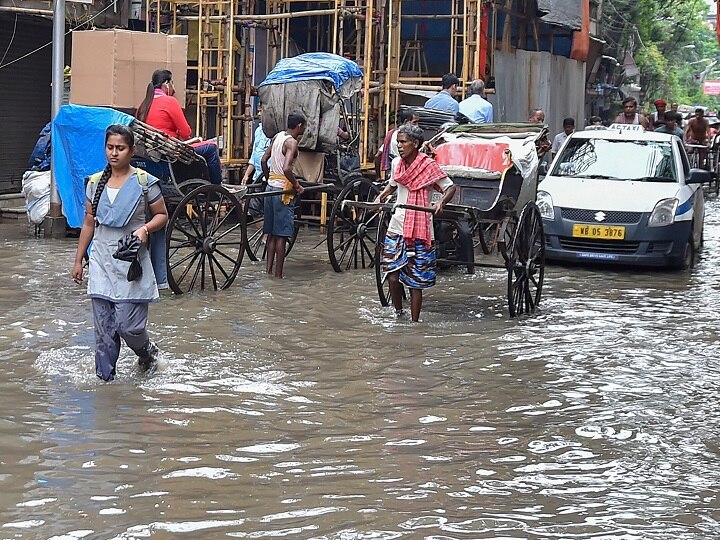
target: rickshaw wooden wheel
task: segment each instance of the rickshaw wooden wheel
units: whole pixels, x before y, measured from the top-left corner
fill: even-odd
[[[196,188],[212,184],[208,181],[201,178],[192,178],[179,183],[177,187],[184,197]]]
[[[167,251],[168,279],[171,289],[178,295],[197,289],[224,289],[230,286],[236,277],[242,262],[244,251],[242,234],[240,204],[237,198],[224,187],[208,184],[196,188],[186,195],[175,208],[168,226]]]
[[[264,219],[264,198],[260,197],[253,197],[250,191],[243,199],[241,207],[242,237],[244,248],[251,261],[256,262],[265,259],[267,250],[265,235],[263,231]],[[295,216],[293,234],[288,240],[286,244],[286,256],[289,255],[296,241],[300,227],[299,218],[300,206],[296,200],[295,211]]]
[[[378,212],[365,209],[347,207],[343,209],[342,205],[343,201],[351,201],[372,202],[381,190],[370,180],[358,174],[350,178],[333,203],[327,228],[327,244],[329,260],[336,273],[360,268],[364,269],[373,265],[375,256],[379,225],[382,215]]]
[[[508,251],[508,256],[506,264],[508,272],[508,285],[507,294],[510,316],[514,317],[532,313],[536,310],[540,302],[544,277],[545,261],[545,239],[543,225],[539,210],[534,202],[528,202],[524,207],[521,213],[511,242]]]

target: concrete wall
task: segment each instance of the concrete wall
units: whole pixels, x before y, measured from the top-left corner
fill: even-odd
[[[549,127],[551,138],[562,130],[562,120],[566,117],[573,117],[576,122],[576,129],[582,129],[585,123],[584,112],[585,90],[585,63],[544,52],[534,52],[522,50],[516,50],[509,53],[496,51],[494,55],[495,64],[496,94],[489,97],[494,107],[494,118],[496,122],[511,122],[526,121],[530,110],[534,108],[542,108],[546,115],[546,123]]]

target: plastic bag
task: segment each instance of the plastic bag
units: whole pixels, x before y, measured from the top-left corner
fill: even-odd
[[[42,223],[49,212],[50,202],[50,189],[51,175],[50,171],[26,171],[23,176],[22,183],[22,192],[25,198],[26,203],[25,205],[29,221],[36,224]]]

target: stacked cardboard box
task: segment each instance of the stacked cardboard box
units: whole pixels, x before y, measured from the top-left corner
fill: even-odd
[[[115,29],[105,30],[77,31],[72,33],[72,71],[70,100],[72,104],[106,106],[129,109],[137,107],[143,100],[153,72],[157,69],[167,69],[172,71],[177,100],[184,109],[187,71],[187,58],[188,36],[171,35]]]

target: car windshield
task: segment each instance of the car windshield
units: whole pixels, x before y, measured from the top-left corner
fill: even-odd
[[[640,141],[574,138],[569,140],[556,162],[551,174],[560,177],[606,179],[622,181],[677,182],[678,178],[670,142],[650,141]]]

